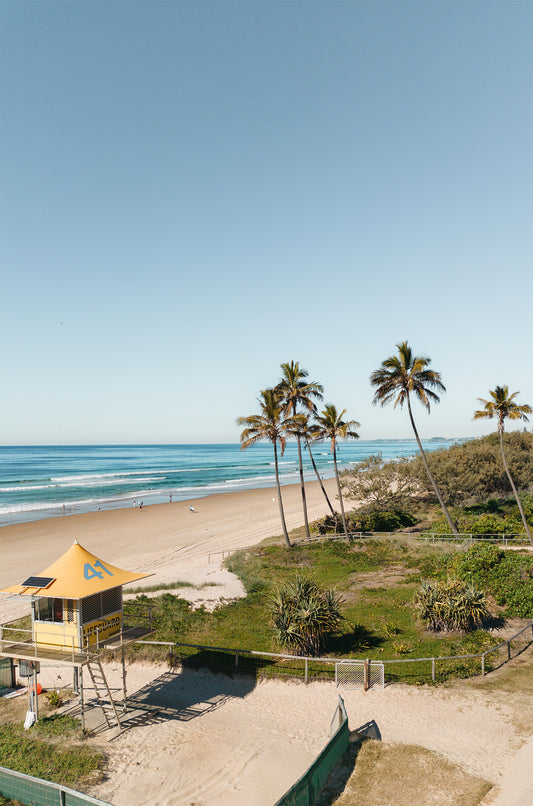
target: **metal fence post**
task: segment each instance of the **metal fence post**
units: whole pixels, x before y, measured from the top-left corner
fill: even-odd
[[[509,662],[511,658],[511,654],[510,641],[507,641],[507,652],[508,660]]]
[[[236,651],[235,658],[235,666],[237,669],[239,662],[239,653],[240,652]]]
[[[363,688],[364,692],[368,691],[369,685],[369,670],[370,660],[366,658],[363,665]]]
[[[434,658],[432,658],[432,681],[435,682],[436,676],[436,659]]]
[[[306,656],[305,661],[305,670],[304,681],[306,685],[308,682],[308,659]]]
[[[481,656],[481,675],[484,676],[485,674],[485,654],[484,652]]]

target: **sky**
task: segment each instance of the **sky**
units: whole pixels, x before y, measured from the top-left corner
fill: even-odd
[[[429,414],[414,405],[421,437],[479,436],[494,429],[491,421],[472,421],[472,413],[496,385],[508,385],[519,403],[533,403],[531,316],[533,293],[533,1],[453,2],[244,1],[185,2],[4,0],[0,5],[0,226],[2,381],[0,444],[237,442],[240,434],[234,418],[258,412],[258,392],[279,382],[281,363],[295,360],[325,387],[325,400],[360,422],[360,439],[411,437],[407,411],[373,406],[369,375],[404,339],[440,373],[447,390]]]

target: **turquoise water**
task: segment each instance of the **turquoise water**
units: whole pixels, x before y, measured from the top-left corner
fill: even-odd
[[[132,506],[142,501],[144,505],[202,497],[207,495],[275,485],[273,448],[265,442],[242,452],[238,444],[166,445],[37,446],[0,447],[0,525],[26,521],[66,514]],[[340,467],[346,467],[373,454],[382,453],[385,459],[414,455],[418,450],[414,440],[387,440],[365,441],[359,440],[338,445],[338,459]],[[298,482],[297,447],[290,443],[280,461],[281,482],[285,484]],[[326,443],[313,447],[313,456],[321,474],[325,479],[334,475],[333,460]],[[305,479],[315,478],[308,453],[304,451]],[[423,442],[427,451],[452,444],[449,440]]]

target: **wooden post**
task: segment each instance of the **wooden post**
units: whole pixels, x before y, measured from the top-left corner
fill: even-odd
[[[127,709],[127,691],[126,680],[125,657],[124,648],[122,645],[121,652],[122,669],[123,689],[123,713],[126,713]]]
[[[81,665],[77,668],[79,668],[79,690],[81,710],[81,724],[82,732],[85,732],[85,725],[84,702],[83,679],[83,666]]]
[[[305,661],[305,670],[304,681],[306,685],[308,682],[308,659],[306,656]]]
[[[481,659],[481,675],[484,676],[485,674],[485,654],[482,654]]]
[[[37,681],[37,677],[36,664],[33,670],[33,692],[35,708],[35,714],[36,722],[38,719],[38,704]]]
[[[236,669],[238,667],[239,659],[239,653],[240,652],[236,651],[235,660],[235,665]]]
[[[507,641],[507,651],[508,661],[510,661],[511,657],[510,641]]]
[[[365,659],[363,666],[364,679],[363,680],[363,688],[364,692],[368,691],[369,687],[369,673],[370,659]]]

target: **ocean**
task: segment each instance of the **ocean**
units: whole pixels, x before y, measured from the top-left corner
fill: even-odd
[[[0,526],[66,514],[130,507],[142,502],[144,506],[165,502],[185,500],[214,494],[275,485],[273,448],[269,443],[262,443],[241,452],[239,444],[158,445],[0,446]],[[345,468],[380,452],[386,460],[418,453],[415,440],[357,440],[338,444],[338,466]],[[289,443],[279,462],[282,485],[299,481],[296,443]],[[313,455],[320,473],[325,479],[334,476],[333,459],[327,443],[313,447]],[[448,446],[456,440],[434,440],[424,441],[426,451]],[[316,479],[308,453],[304,450],[305,479]]]

